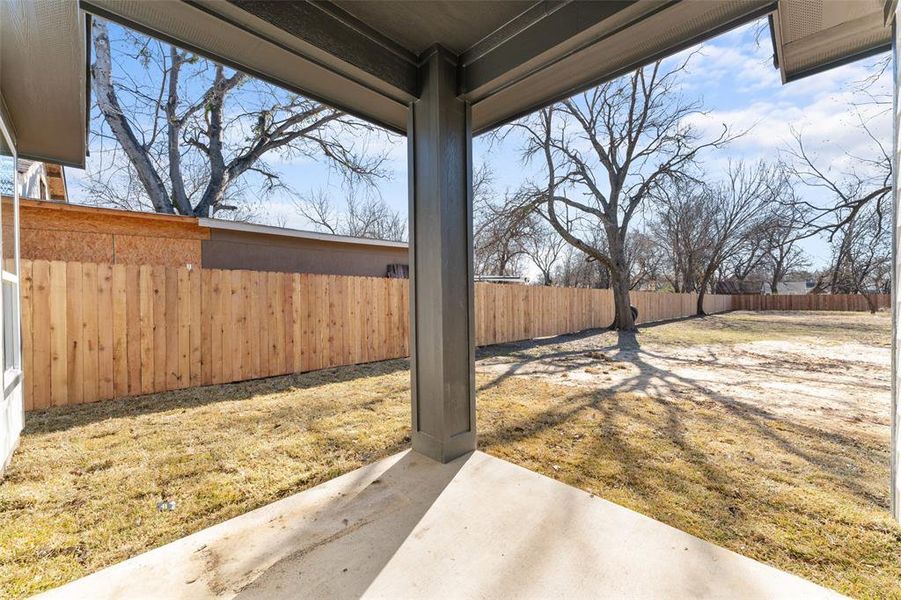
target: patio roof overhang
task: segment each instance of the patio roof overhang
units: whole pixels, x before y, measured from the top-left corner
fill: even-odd
[[[525,0],[475,2],[313,2],[177,0],[142,2],[116,0],[80,0],[83,9],[158,36],[295,91],[319,99],[403,134],[407,129],[407,106],[420,95],[419,64],[426,51],[437,44],[458,57],[460,73],[457,96],[472,105],[472,129],[479,133],[698,42],[776,9],[775,0],[731,0],[719,2],[692,0],[612,0],[604,2],[556,2]]]
[[[890,48],[890,32],[884,0],[837,0],[830,2],[758,0],[611,0],[603,2],[514,0],[471,3],[448,0],[415,3],[399,2],[196,0],[80,0],[81,8],[200,52],[209,57],[295,91],[324,101],[400,133],[407,132],[407,107],[421,92],[418,71],[420,59],[428,48],[438,44],[459,57],[458,97],[472,105],[472,131],[479,133],[760,16],[769,13],[776,65],[785,83]],[[87,141],[85,117],[89,109],[85,20],[75,3],[67,0],[4,0],[0,5],[0,85],[3,109],[15,128],[20,156],[83,167]]]
[[[88,48],[85,19],[76,3],[65,0],[1,0],[0,5],[0,109],[4,114],[4,120],[11,125],[19,157],[79,167],[84,167],[87,143],[87,126],[86,117],[88,108],[87,79]]]

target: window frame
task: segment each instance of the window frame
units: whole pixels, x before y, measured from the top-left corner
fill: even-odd
[[[0,116],[0,132],[7,146],[11,151],[13,163],[13,225],[11,229],[14,238],[13,245],[13,254],[15,273],[5,270],[2,263],[2,252],[0,252],[0,280],[13,286],[18,318],[15,321],[15,337],[13,348],[15,355],[14,366],[3,369],[3,400],[21,380],[23,372],[23,350],[22,346],[20,284],[19,219],[19,194],[16,179],[18,154],[9,129],[1,113]],[[0,292],[0,326],[4,325],[9,313]],[[4,344],[0,343],[0,365],[6,365],[6,351]],[[0,209],[0,250],[3,244],[3,213]]]

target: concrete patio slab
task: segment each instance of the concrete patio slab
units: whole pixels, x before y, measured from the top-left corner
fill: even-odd
[[[443,465],[411,452],[404,452],[103,570],[45,594],[44,598],[515,598],[836,598],[836,593],[704,541],[642,515],[479,451]]]

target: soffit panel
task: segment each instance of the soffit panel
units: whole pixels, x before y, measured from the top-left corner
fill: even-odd
[[[772,22],[775,51],[783,82],[791,81],[857,59],[888,50],[891,44],[891,29],[885,22],[882,0],[806,0],[781,2]]]
[[[15,130],[17,151],[21,157],[83,167],[86,152],[87,68],[85,19],[75,3],[64,0],[3,0],[0,4],[0,93],[6,106],[6,115]]]

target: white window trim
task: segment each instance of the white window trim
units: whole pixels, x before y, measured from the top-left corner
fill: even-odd
[[[0,279],[14,285],[17,298],[21,292],[19,279],[20,265],[19,232],[19,198],[18,187],[13,179],[13,225],[12,230],[14,238],[13,247],[13,255],[15,267],[15,273],[3,269],[0,263]],[[16,352],[18,365],[4,370],[2,382],[2,399],[5,400],[12,387],[20,383],[24,368],[23,363],[24,355],[22,343],[21,320],[21,303],[19,300],[17,314],[17,347]],[[13,139],[5,122],[0,117],[0,134],[11,151],[14,166],[17,163],[18,155]],[[5,308],[0,294],[0,329],[2,329],[2,319],[5,315]],[[3,346],[0,342],[0,365],[5,364],[5,359]],[[2,227],[0,227],[0,249],[3,242]],[[0,218],[0,225],[2,225],[2,218]]]

